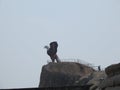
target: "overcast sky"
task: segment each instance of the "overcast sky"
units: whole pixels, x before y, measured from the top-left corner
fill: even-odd
[[[109,65],[120,62],[120,0],[0,0],[0,88],[12,88],[33,87],[37,87],[39,83],[39,79],[42,66],[46,64],[49,59],[46,53],[46,49],[43,49],[44,45],[48,45],[52,41],[57,41],[59,45],[58,50],[58,56],[62,59],[67,59],[71,58],[84,60],[95,65],[95,66],[100,65],[104,68]]]

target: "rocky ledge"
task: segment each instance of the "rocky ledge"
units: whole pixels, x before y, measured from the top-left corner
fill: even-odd
[[[114,64],[109,66],[105,69],[106,75],[107,73],[107,78],[104,80],[103,81],[100,85],[101,90],[120,90],[120,63],[116,64]]]
[[[39,88],[44,87],[57,87],[72,86],[90,86],[89,89],[90,90],[97,90],[100,80],[100,79],[105,77],[106,76],[104,72],[105,71],[99,71],[99,72],[95,70],[91,67],[87,66],[83,64],[72,62],[62,62],[58,63],[48,63],[48,64],[43,66],[42,69],[41,75],[40,78]],[[79,90],[83,90],[85,89],[81,89]]]

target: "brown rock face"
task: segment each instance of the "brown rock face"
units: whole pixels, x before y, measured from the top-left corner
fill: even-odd
[[[61,62],[59,63],[50,63],[46,65],[43,66],[42,69],[40,80],[39,87],[55,87],[68,86],[79,85],[75,82],[77,81],[82,77],[91,73],[95,70],[91,68],[82,64],[71,62]]]
[[[108,77],[111,77],[115,75],[119,75],[120,73],[120,63],[116,64],[115,64],[108,66],[105,70],[105,71]]]
[[[107,77],[100,85],[101,90],[120,90],[120,63],[116,64],[115,64],[108,66],[105,70],[105,71],[107,75]]]

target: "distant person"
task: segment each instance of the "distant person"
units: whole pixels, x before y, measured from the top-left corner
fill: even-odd
[[[98,71],[101,71],[101,66],[99,64],[98,69]]]
[[[61,62],[60,61],[57,55],[57,49],[58,45],[56,41],[50,43],[50,47],[48,46],[43,47],[47,49],[47,53],[50,57],[53,63],[54,61],[55,63],[55,59],[57,62]]]

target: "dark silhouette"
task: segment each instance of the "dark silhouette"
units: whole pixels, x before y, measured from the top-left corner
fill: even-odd
[[[98,71],[101,71],[101,66],[99,64],[98,69]]]
[[[47,49],[47,53],[50,57],[53,63],[54,61],[55,63],[55,59],[57,62],[61,62],[60,61],[56,53],[57,53],[57,49],[58,45],[56,41],[50,43],[50,48],[47,46],[43,47]]]

